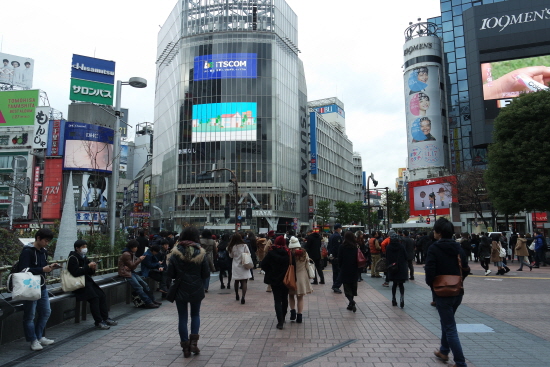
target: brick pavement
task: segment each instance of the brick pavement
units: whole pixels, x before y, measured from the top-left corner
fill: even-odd
[[[16,341],[0,348],[0,366],[219,366],[299,366],[318,367],[325,366],[428,367],[445,366],[431,354],[439,346],[439,320],[435,308],[429,306],[431,294],[423,282],[422,268],[417,266],[416,281],[406,283],[405,309],[390,306],[391,290],[381,286],[382,280],[363,276],[366,281],[359,283],[358,310],[355,314],[345,309],[347,303],[343,295],[334,294],[330,289],[330,284],[314,286],[314,293],[305,297],[304,324],[287,323],[284,330],[277,330],[271,294],[266,293],[261,274],[250,282],[245,306],[235,300],[233,291],[221,290],[216,279],[212,279],[211,289],[201,307],[200,355],[184,359],[180,349],[175,305],[167,303],[157,310],[138,310],[124,304],[114,306],[110,313],[119,319],[119,325],[108,331],[91,330],[92,321],[77,325],[68,322],[48,330],[48,337],[57,339],[56,343],[40,352],[31,352],[26,341]],[[495,332],[459,333],[469,366],[550,366],[550,338],[545,330],[550,326],[543,311],[549,307],[550,296],[533,292],[543,290],[550,279],[550,268],[521,273],[512,271],[505,277],[494,276],[484,277],[480,266],[472,262],[473,276],[466,280],[466,296],[457,313],[458,324],[484,324]],[[349,345],[332,350],[343,342]]]

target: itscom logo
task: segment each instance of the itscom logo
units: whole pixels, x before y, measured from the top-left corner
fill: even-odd
[[[213,62],[205,61],[204,64],[204,69],[209,69],[213,67]]]

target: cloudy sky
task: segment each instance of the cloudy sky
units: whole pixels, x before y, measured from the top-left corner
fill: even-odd
[[[440,15],[438,0],[409,1],[401,0],[374,2],[366,1],[286,0],[298,16],[300,58],[304,61],[309,100],[337,97],[344,102],[346,115],[346,131],[354,146],[354,150],[362,155],[364,171],[373,172],[380,186],[394,188],[398,168],[406,166],[406,140],[402,69],[403,33],[409,22]],[[153,120],[156,47],[157,34],[177,0],[157,0],[151,3],[126,0],[97,0],[90,2],[67,0],[31,1],[24,2],[25,9],[12,16],[2,16],[1,52],[35,59],[34,87],[47,92],[51,106],[68,115],[71,58],[73,53],[116,61],[116,78],[124,81],[134,76],[146,77],[150,86],[145,89],[124,88],[122,95],[122,106],[130,109],[130,124]]]

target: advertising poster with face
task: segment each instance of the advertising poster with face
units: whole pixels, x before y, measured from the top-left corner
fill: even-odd
[[[22,57],[4,53],[0,53],[0,57],[2,61],[0,68],[0,84],[5,84],[15,86],[27,90],[32,88],[34,64],[34,60],[30,58]]]
[[[448,215],[453,202],[457,202],[457,198],[456,189],[453,188],[455,184],[456,180],[455,176],[448,176],[418,181],[410,181],[408,187],[409,193],[410,215],[414,216],[423,215],[430,215],[435,213],[438,215]]]
[[[439,67],[435,66],[424,66],[410,69],[405,75],[405,88],[407,131],[408,153],[408,169],[435,167],[444,166],[443,141],[443,135],[441,119],[441,97]]]
[[[101,176],[92,174],[84,173],[82,179],[81,207],[103,208],[107,208],[108,190],[108,178]]]

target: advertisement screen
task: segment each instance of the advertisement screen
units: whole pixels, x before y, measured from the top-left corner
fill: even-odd
[[[424,216],[436,214],[437,216],[450,214],[450,206],[452,202],[457,202],[454,186],[455,178],[454,176],[443,177],[418,181],[409,182],[408,186],[409,190],[410,216],[415,216],[424,215]]]
[[[81,207],[107,208],[108,199],[108,178],[98,175],[85,173],[82,177]]]
[[[30,126],[34,125],[35,119],[35,109],[39,104],[39,90],[30,90],[28,91],[6,91],[0,92],[0,127],[13,126]]]
[[[408,169],[444,166],[443,131],[441,113],[441,95],[439,66],[426,66],[412,69],[405,73],[405,93],[407,128],[408,163]]]
[[[0,66],[0,84],[4,84],[18,87],[24,89],[31,89],[32,87],[34,67],[34,60],[30,58],[22,57],[8,54],[0,52],[0,58],[2,59],[2,63]]]
[[[484,100],[505,99],[517,97],[522,93],[529,93],[547,89],[550,82],[550,55],[516,59],[511,60],[487,63],[481,64],[481,68],[483,83],[483,90]],[[504,107],[507,103],[503,100],[498,107]]]
[[[231,53],[229,54],[217,54],[198,56],[194,58],[194,81],[217,79],[240,78],[257,78],[257,55],[254,53]]]
[[[257,137],[256,133],[257,129],[257,104],[252,102],[238,102],[234,103],[220,103],[193,105],[192,112],[192,142],[229,141],[256,141]]]
[[[111,172],[112,168],[113,150],[113,130],[95,125],[80,123],[67,122],[65,129],[65,152],[64,169],[75,170]]]

